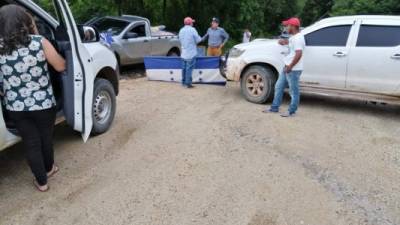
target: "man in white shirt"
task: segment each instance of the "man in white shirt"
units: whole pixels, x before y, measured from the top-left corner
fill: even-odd
[[[305,41],[304,37],[300,32],[300,20],[297,18],[291,18],[291,19],[284,21],[283,25],[287,27],[287,31],[292,36],[288,39],[283,39],[279,40],[279,44],[288,46],[289,50],[288,54],[285,56],[284,60],[285,66],[276,83],[275,88],[275,93],[274,100],[269,110],[265,110],[264,112],[278,113],[280,105],[281,105],[284,92],[284,89],[289,85],[289,91],[291,98],[291,102],[289,107],[288,112],[281,114],[282,117],[291,117],[295,115],[297,111],[300,100],[299,80],[303,70],[303,52],[305,48]]]
[[[241,42],[245,43],[249,43],[251,40],[252,33],[248,30],[250,29],[245,29],[243,35],[243,41]]]

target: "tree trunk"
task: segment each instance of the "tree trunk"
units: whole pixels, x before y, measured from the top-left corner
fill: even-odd
[[[163,17],[163,20],[166,21],[166,16],[167,4],[167,0],[163,0],[163,9],[162,13]]]
[[[115,4],[117,5],[118,11],[118,15],[121,16],[123,12],[122,11],[122,0],[114,0]]]

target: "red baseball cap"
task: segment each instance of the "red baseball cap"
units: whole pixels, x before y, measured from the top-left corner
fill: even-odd
[[[283,25],[286,26],[290,25],[300,27],[301,25],[300,19],[296,17],[293,17],[289,19],[282,22]]]
[[[191,25],[196,21],[190,17],[186,17],[184,20],[184,24],[187,25]]]

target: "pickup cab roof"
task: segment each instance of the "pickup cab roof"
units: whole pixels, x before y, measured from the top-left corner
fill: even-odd
[[[375,15],[354,15],[352,16],[342,16],[327,18],[321,20],[303,29],[302,32],[303,34],[307,34],[319,29],[330,26],[347,25],[355,24],[357,21],[357,23],[373,25],[397,26],[399,26],[400,24],[400,16]]]
[[[132,22],[141,21],[145,21],[149,23],[150,25],[150,21],[146,18],[138,16],[128,15],[123,15],[119,18],[125,19],[124,20]]]
[[[92,24],[96,22],[101,19],[107,19],[121,21],[128,23],[139,22],[144,21],[150,24],[150,21],[146,18],[141,17],[137,16],[127,15],[123,15],[121,16],[112,16],[96,17],[86,22],[85,24]]]
[[[315,25],[323,24],[328,23],[337,23],[350,21],[361,20],[376,20],[395,21],[400,21],[400,16],[384,15],[354,15],[350,16],[342,16],[327,18],[321,20],[315,23]]]

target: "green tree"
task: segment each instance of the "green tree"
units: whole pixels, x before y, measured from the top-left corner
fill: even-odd
[[[344,0],[336,0],[332,10],[331,15],[335,16],[342,15],[367,14],[400,14],[400,0],[350,0],[352,1]]]
[[[322,17],[327,17],[331,11],[332,8],[334,4],[334,0],[307,0],[302,11],[301,16],[304,25],[308,25],[316,21]]]
[[[213,0],[68,0],[77,21],[81,23],[98,16],[128,14],[137,15],[149,18],[155,25],[165,24],[169,30],[178,31],[182,25],[184,17],[191,16],[196,19],[196,26],[200,34],[204,34],[210,23],[212,17],[217,17],[221,19],[221,25],[229,32],[234,41],[240,41],[244,28],[249,28],[256,37],[266,37],[279,34],[281,26],[281,21],[292,16],[301,16],[304,26],[314,22],[323,16],[332,16],[358,14],[400,14],[400,0],[245,0],[221,0],[217,1]],[[47,10],[52,12],[52,0],[34,0]]]
[[[85,22],[94,17],[96,17],[106,15],[114,15],[118,14],[118,6],[119,5],[115,4],[115,0],[94,0],[96,1],[90,0],[70,0],[69,3],[72,11],[73,11],[75,19],[80,23],[81,23]]]

